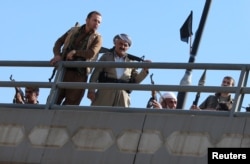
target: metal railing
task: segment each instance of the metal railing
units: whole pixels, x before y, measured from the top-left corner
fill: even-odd
[[[53,82],[34,82],[24,81],[20,82],[16,81],[15,82],[7,81],[0,81],[0,87],[14,87],[37,86],[41,88],[50,88],[50,93],[47,100],[46,104],[38,105],[29,105],[2,103],[1,102],[0,107],[7,107],[28,108],[26,107],[41,109],[81,109],[90,110],[94,107],[78,106],[59,106],[54,104],[57,93],[58,88],[65,88],[106,89],[127,89],[147,91],[155,90],[164,91],[191,92],[219,92],[226,91],[235,94],[234,99],[233,110],[224,114],[231,116],[235,115],[235,113],[239,112],[243,101],[244,95],[250,93],[250,87],[247,87],[248,73],[249,75],[250,65],[246,64],[242,64],[206,63],[168,63],[164,62],[146,63],[136,63],[138,62],[130,63],[102,62],[89,62],[75,61],[73,62],[66,61],[62,62],[59,62],[57,72],[55,78]],[[99,84],[91,83],[69,82],[61,82],[63,74],[62,68],[69,67],[84,67],[82,66],[95,67],[115,67],[126,68],[124,67],[140,68],[147,67],[151,69],[177,69],[184,70],[188,69],[195,70],[230,70],[239,71],[240,74],[237,85],[234,87],[226,87],[200,86],[192,86],[170,85],[165,85],[137,84],[126,84],[116,83],[111,85],[108,83],[97,83]],[[0,61],[0,67],[51,67],[48,61]],[[159,110],[152,110],[144,108],[139,109],[137,108],[133,110],[136,111],[145,112],[145,110],[149,112],[159,112]],[[95,109],[104,110],[110,110],[110,107],[95,107]],[[195,111],[182,111],[177,112],[191,113]],[[121,108],[112,108],[112,111],[118,110]],[[212,113],[210,112],[202,112],[203,114]],[[140,109],[146,109],[143,111]],[[224,112],[218,112],[221,113],[226,113]]]

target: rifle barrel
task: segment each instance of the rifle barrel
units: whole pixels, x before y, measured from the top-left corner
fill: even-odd
[[[141,58],[134,55],[132,55],[128,53],[127,52],[127,57],[132,60],[139,61],[140,62],[145,60],[143,59],[144,57],[145,56],[141,57]],[[110,52],[114,49],[114,47],[110,49],[103,47],[102,46],[99,52],[99,53],[103,53]]]

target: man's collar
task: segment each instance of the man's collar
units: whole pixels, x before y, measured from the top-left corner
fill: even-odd
[[[117,55],[117,54],[114,50],[114,57],[117,58],[123,58],[125,61],[125,58],[127,57],[126,53],[125,55],[120,57],[121,56]]]

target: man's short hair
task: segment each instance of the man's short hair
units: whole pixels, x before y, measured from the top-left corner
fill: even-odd
[[[100,12],[96,11],[92,11],[87,15],[87,19],[90,19],[93,14],[98,14],[96,15],[102,16]]]
[[[26,87],[26,89],[29,89],[33,91],[33,92],[37,92],[38,93],[39,92],[39,88],[37,87]]]
[[[229,76],[225,76],[223,79],[233,80],[232,81],[232,86],[236,85],[235,84],[235,81],[233,77]]]

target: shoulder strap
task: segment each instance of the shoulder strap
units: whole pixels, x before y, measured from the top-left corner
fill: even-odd
[[[66,50],[69,46],[70,48],[71,39],[74,34],[79,30],[80,26],[81,25],[77,22],[76,22],[74,27],[73,27],[67,32],[68,34],[64,42],[63,50]]]

